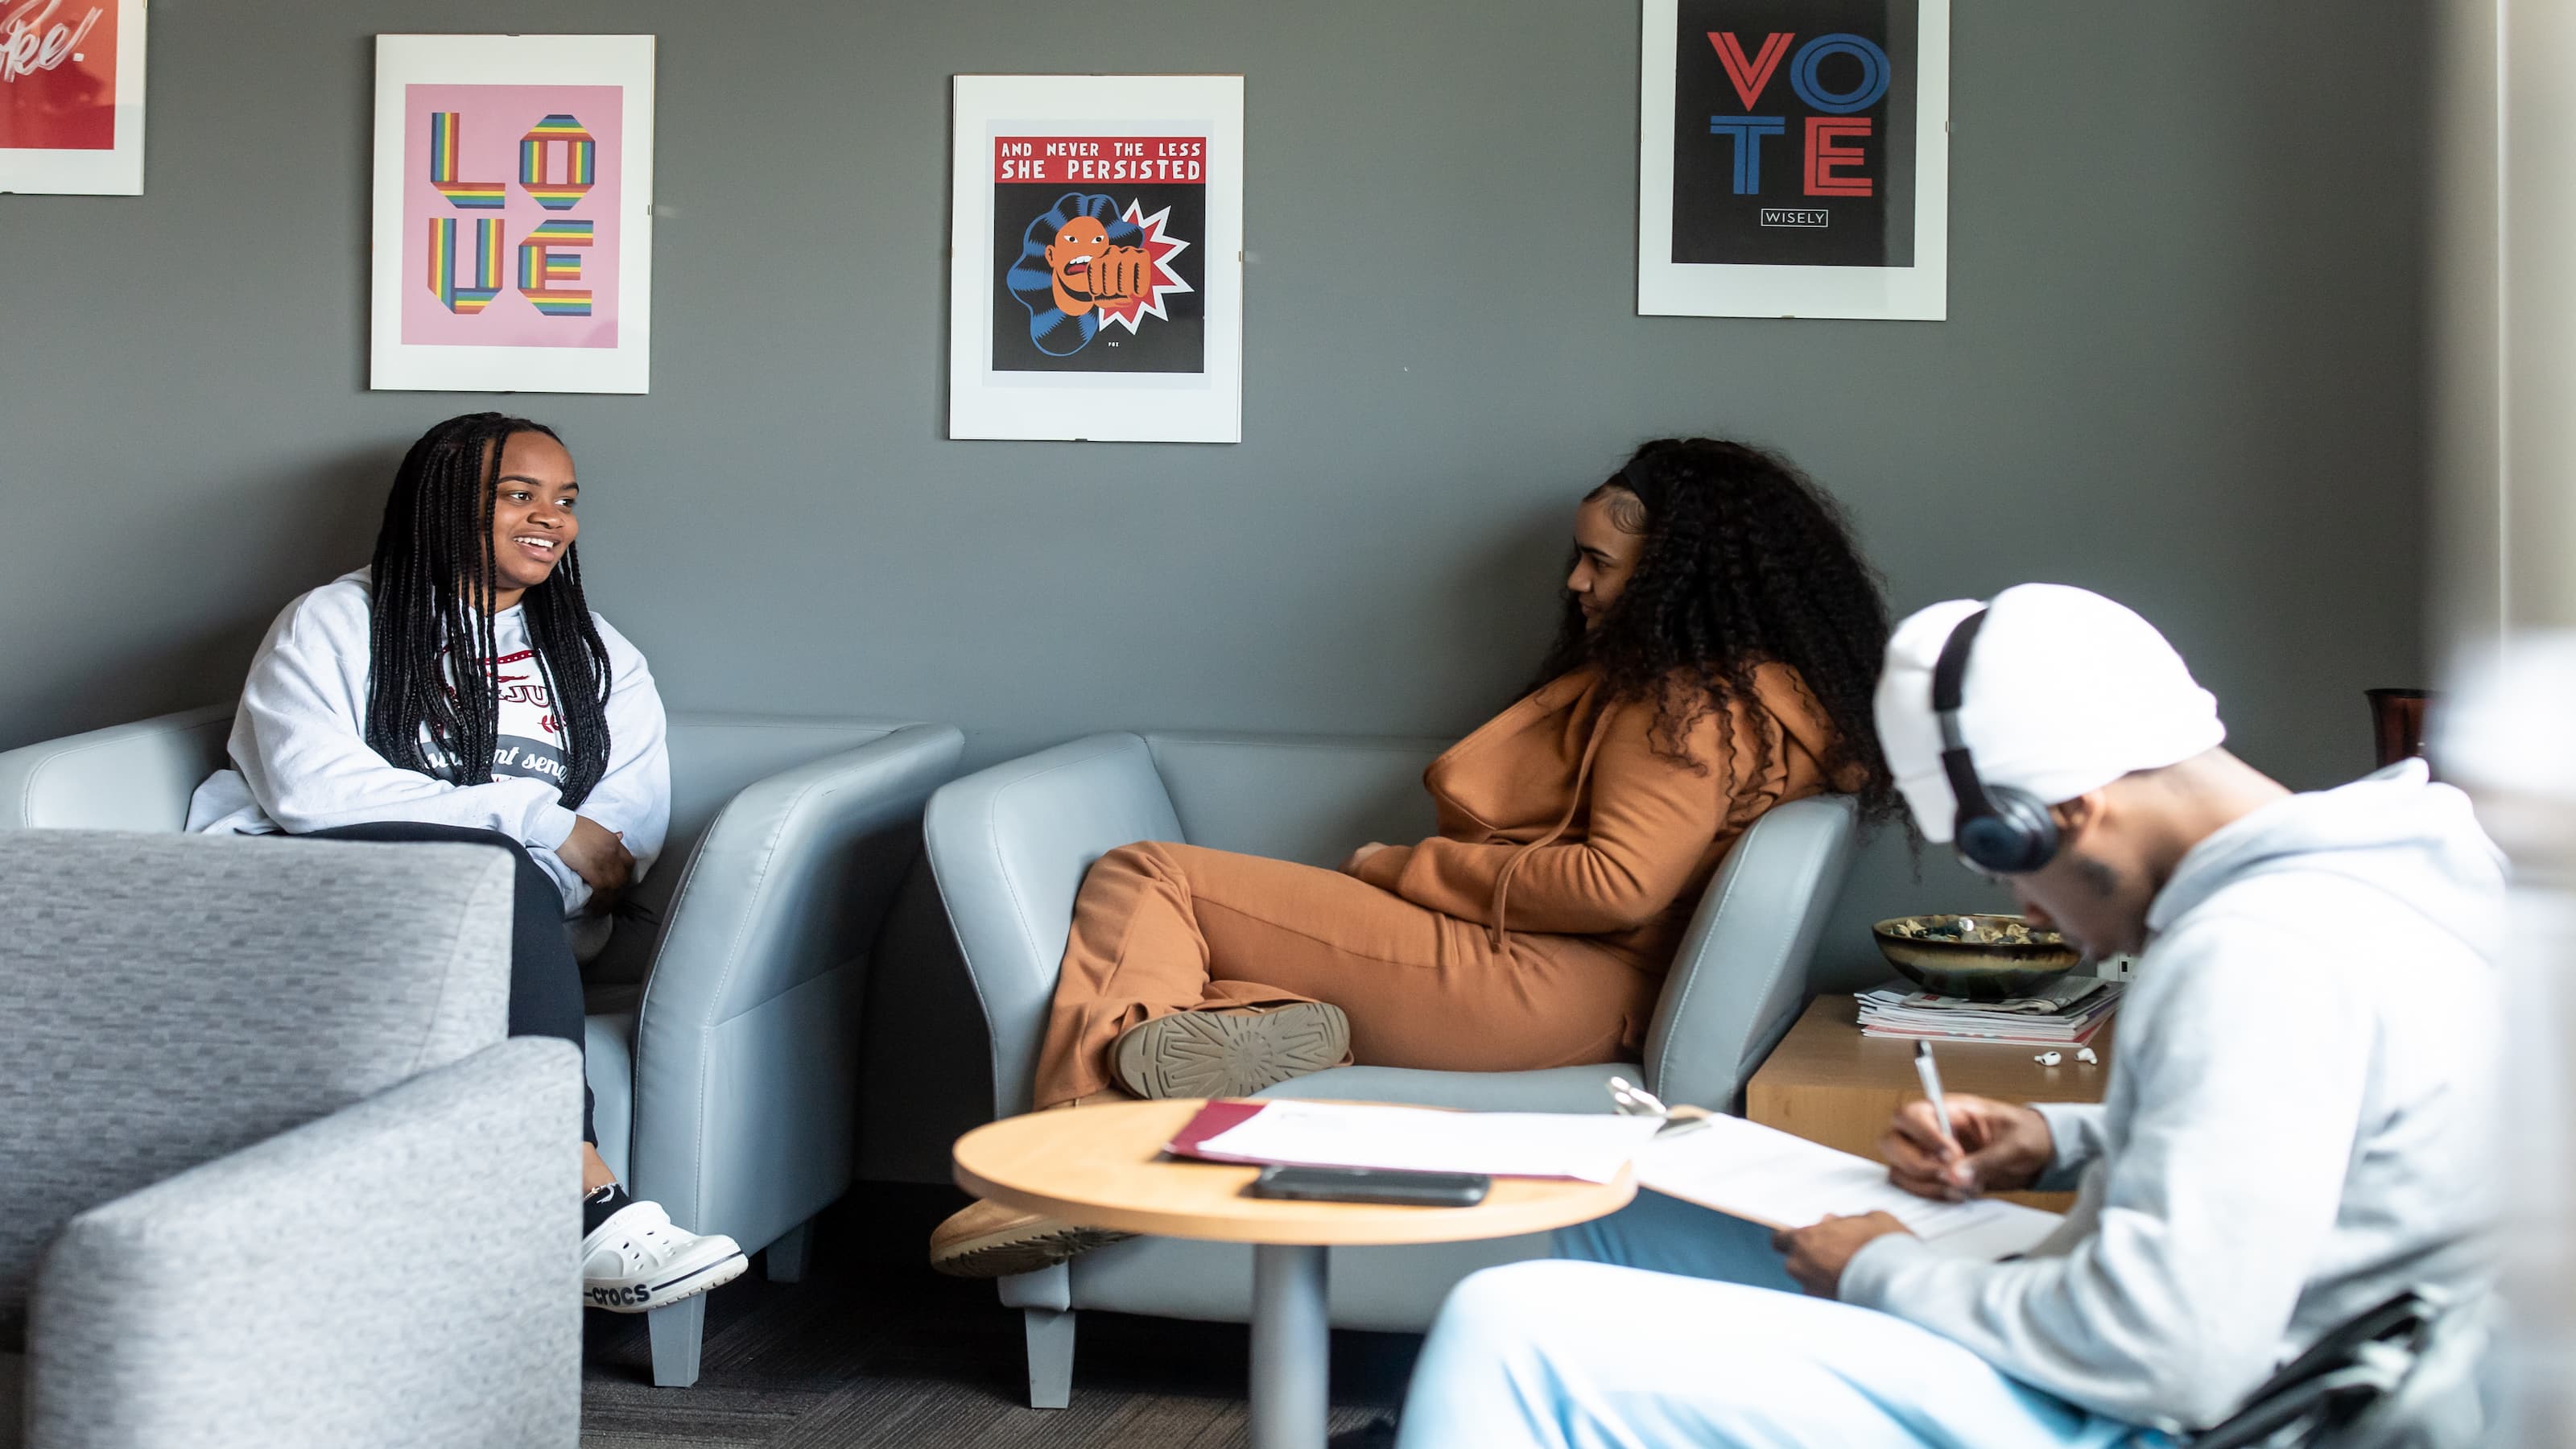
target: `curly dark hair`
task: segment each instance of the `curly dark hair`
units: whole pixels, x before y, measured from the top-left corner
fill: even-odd
[[[1569,590],[1559,630],[1538,674],[1540,684],[1587,665],[1598,669],[1615,699],[1657,699],[1656,748],[1678,759],[1691,729],[1710,712],[1755,699],[1754,671],[1774,660],[1793,669],[1835,731],[1822,764],[1830,779],[1861,778],[1857,793],[1864,820],[1875,826],[1901,817],[1898,798],[1877,737],[1871,700],[1891,627],[1879,577],[1856,548],[1840,505],[1780,455],[1730,440],[1660,439],[1640,446],[1622,470],[1585,497],[1612,500],[1612,520],[1621,530],[1643,535],[1642,554],[1620,595],[1592,628]],[[1756,779],[1769,772],[1773,731],[1762,731],[1757,746]]]

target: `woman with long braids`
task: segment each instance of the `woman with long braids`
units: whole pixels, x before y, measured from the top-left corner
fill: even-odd
[[[1772,806],[1831,789],[1855,793],[1871,822],[1893,819],[1897,801],[1872,723],[1872,690],[1889,627],[1880,588],[1832,501],[1780,457],[1736,443],[1693,438],[1648,443],[1578,507],[1562,624],[1531,693],[1441,756],[1425,773],[1440,833],[1415,845],[1361,845],[1338,871],[1178,844],[1142,843],[1111,851],[1090,869],[1079,894],[1033,1091],[1040,1109],[1102,1096],[1245,1096],[1286,1078],[1349,1062],[1437,1070],[1521,1070],[1620,1060],[1640,1047],[1665,974],[1705,887],[1745,828]],[[931,1239],[934,1265],[966,1277],[1026,1272],[1104,1239],[1036,1216],[981,1202],[952,1217]]]
[[[663,843],[669,807],[664,711],[641,653],[585,605],[575,551],[579,489],[570,454],[550,429],[528,420],[481,412],[435,425],[408,452],[393,483],[371,565],[297,598],[276,620],[254,658],[228,744],[230,763],[194,793],[188,829],[379,842],[469,842],[506,849],[517,865],[508,1029],[584,1043],[584,1008],[575,941],[604,942],[616,897],[649,866]],[[592,1306],[637,1313],[708,1290],[740,1274],[746,1259],[731,1238],[679,1230],[657,1204],[630,1198],[599,1156],[585,1093],[583,1295]]]

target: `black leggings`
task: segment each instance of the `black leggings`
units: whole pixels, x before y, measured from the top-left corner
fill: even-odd
[[[374,822],[312,832],[304,838],[392,843],[441,842],[490,845],[510,852],[516,869],[507,1027],[511,1036],[552,1036],[585,1046],[585,1006],[579,968],[565,924],[561,891],[520,842],[496,831],[413,822]],[[586,1081],[582,1140],[596,1145],[593,1100]]]

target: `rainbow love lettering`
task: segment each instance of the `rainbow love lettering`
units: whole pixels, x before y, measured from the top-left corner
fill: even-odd
[[[459,245],[458,217],[430,218],[428,288],[450,312],[463,316],[479,315],[502,290],[502,261],[508,246],[505,221],[495,216],[476,219],[471,251]],[[557,113],[544,116],[520,139],[518,186],[544,210],[562,213],[579,205],[596,182],[596,140],[575,116]],[[534,227],[518,247],[517,288],[542,317],[591,317],[593,293],[580,287],[582,258],[578,250],[594,245],[594,224],[590,219],[551,218]],[[428,129],[428,179],[451,208],[491,211],[505,206],[507,182],[462,179],[464,116],[459,111],[432,112]],[[469,267],[467,279],[459,280],[458,270]]]

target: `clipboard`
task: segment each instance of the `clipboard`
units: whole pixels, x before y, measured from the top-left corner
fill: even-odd
[[[1612,1182],[1624,1171],[1639,1146],[1666,1124],[1660,1119],[1597,1113],[1464,1112],[1417,1106],[1285,1099],[1270,1101],[1218,1101],[1203,1107],[1165,1146],[1173,1155],[1236,1164],[1476,1173],[1496,1177]]]
[[[1916,1196],[1889,1182],[1885,1165],[1737,1117],[1711,1115],[1704,1130],[1656,1139],[1640,1151],[1634,1162],[1643,1187],[1776,1230],[1806,1227],[1828,1215],[1853,1216],[1888,1211],[1925,1243],[1945,1255],[1989,1262],[2023,1254],[2042,1245],[2064,1223],[2061,1215],[1991,1198],[1950,1204]]]

